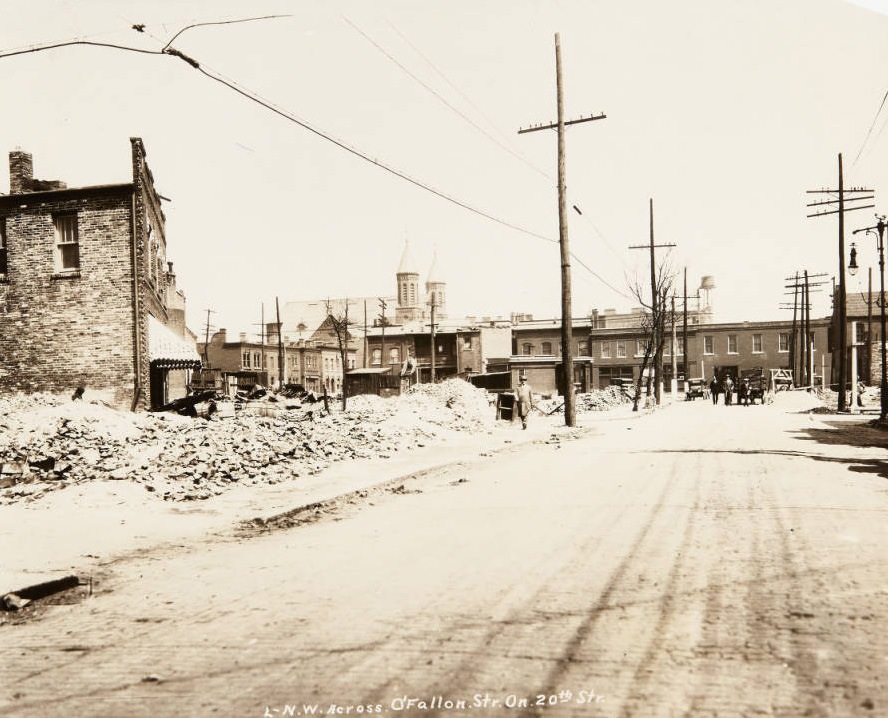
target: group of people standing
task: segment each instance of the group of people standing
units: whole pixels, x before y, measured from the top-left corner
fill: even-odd
[[[748,379],[739,380],[735,383],[730,375],[725,375],[723,379],[719,379],[717,375],[714,374],[709,386],[713,405],[718,404],[719,395],[724,395],[724,404],[728,406],[734,404],[734,392],[737,391],[737,403],[748,407],[750,400],[750,389]]]

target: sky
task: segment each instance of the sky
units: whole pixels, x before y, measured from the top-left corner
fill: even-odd
[[[555,35],[560,38],[566,120],[604,113],[607,118],[571,126],[565,131],[567,203],[569,210],[573,315],[639,306],[631,287],[649,282],[649,253],[629,247],[649,243],[651,201],[654,233],[658,256],[694,294],[703,275],[714,276],[713,307],[716,321],[790,319],[784,279],[804,270],[826,277],[820,292],[812,295],[815,317],[829,314],[832,281],[839,267],[837,216],[807,218],[807,203],[824,199],[805,191],[838,187],[838,154],[842,153],[845,187],[874,188],[876,207],[846,214],[847,245],[856,240],[861,273],[848,280],[848,292],[865,290],[869,266],[878,285],[876,241],[851,230],[875,224],[873,212],[888,212],[888,105],[888,2],[832,0],[467,0],[239,1],[4,0],[0,36],[0,81],[4,96],[0,153],[20,148],[33,154],[35,178],[65,180],[70,187],[131,181],[129,137],[142,137],[166,215],[168,255],[187,300],[187,324],[201,334],[210,309],[212,328],[256,332],[263,304],[267,320],[275,303],[341,297],[392,296],[405,239],[423,282],[435,252],[451,316],[532,313],[537,319],[561,316],[556,132],[517,133],[520,128],[556,121]],[[2,53],[76,39],[158,51],[189,24],[275,17],[191,28],[171,43],[213,77],[220,77],[277,109],[262,106],[173,56],[81,45],[3,57]],[[8,173],[0,170],[0,192],[8,192]]]

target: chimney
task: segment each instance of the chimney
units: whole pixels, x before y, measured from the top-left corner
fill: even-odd
[[[21,194],[30,191],[33,179],[33,164],[32,155],[19,149],[9,152],[10,194]]]
[[[242,343],[246,343],[247,341],[247,333],[242,331],[239,335],[240,342]]]

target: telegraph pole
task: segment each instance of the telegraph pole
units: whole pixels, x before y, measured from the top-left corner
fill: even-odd
[[[282,326],[280,318],[279,303],[278,297],[275,298],[276,310],[276,314],[278,338],[278,349],[279,371],[279,388],[283,387],[285,380],[285,361],[282,331]]]
[[[793,304],[780,305],[782,309],[793,309],[793,316],[789,350],[789,363],[793,376],[793,382],[799,386],[813,382],[810,341],[811,331],[810,327],[811,291],[818,292],[820,286],[826,283],[827,273],[809,274],[808,270],[795,271],[794,276],[785,278],[785,288],[793,292]]]
[[[687,287],[687,267],[684,267],[683,278],[683,336],[682,340],[683,344],[682,366],[683,366],[682,372],[687,386],[689,381],[688,370],[688,336]]]
[[[435,321],[436,299],[436,292],[432,292],[430,317],[431,321],[430,327],[431,331],[431,353],[430,376],[430,383],[434,384],[436,381],[436,325]]]
[[[844,212],[875,207],[875,204],[846,206],[846,201],[855,202],[874,199],[873,190],[862,188],[844,189],[842,154],[838,153],[838,190],[824,189],[806,191],[810,194],[838,194],[837,198],[807,204],[808,207],[837,205],[838,209],[828,209],[807,215],[809,218],[838,213],[839,265],[837,291],[834,295],[834,316],[838,308],[839,327],[837,327],[839,348],[838,355],[838,412],[846,411],[846,399],[845,395],[847,331],[844,245]]]
[[[210,321],[210,315],[216,311],[208,309],[206,310],[207,316],[205,330],[204,355],[204,362],[205,368],[209,369],[208,350],[209,335],[211,326]]]
[[[381,330],[381,351],[380,368],[384,368],[385,364],[385,328],[386,323],[385,312],[387,305],[384,299],[378,297],[378,302],[380,306],[381,314],[380,312]]]
[[[655,248],[667,248],[676,247],[674,243],[662,244],[654,244],[653,199],[649,198],[649,207],[650,240],[648,245],[631,245],[629,249],[642,249],[649,250],[650,256],[650,273],[652,297],[651,311],[652,315],[651,340],[652,348],[652,357],[654,357],[654,387],[656,403],[660,404],[661,400],[660,387],[662,368],[656,358],[659,353],[655,350],[658,345],[658,331],[660,327],[660,318],[658,314],[658,292],[656,276]],[[660,361],[663,359],[660,354]]]
[[[563,381],[565,420],[566,426],[575,427],[576,419],[573,379],[573,367],[571,350],[572,338],[572,327],[570,257],[568,238],[565,177],[565,151],[564,128],[568,125],[606,118],[604,114],[565,122],[563,114],[563,94],[560,37],[556,32],[555,37],[556,69],[557,122],[518,130],[519,134],[546,129],[557,129],[558,143],[558,203],[562,298],[562,319],[561,324]]]

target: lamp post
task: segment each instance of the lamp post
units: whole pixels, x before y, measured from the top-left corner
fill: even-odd
[[[884,421],[888,412],[888,372],[886,372],[886,316],[885,311],[884,232],[886,225],[886,215],[876,215],[877,224],[871,227],[854,230],[853,235],[862,231],[875,236],[877,240],[877,247],[879,255],[880,281],[880,297],[879,302],[880,312],[881,373],[880,390],[880,421]],[[858,268],[856,260],[856,248],[852,245],[848,270],[854,276]]]

